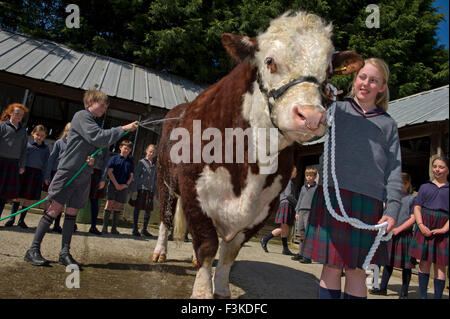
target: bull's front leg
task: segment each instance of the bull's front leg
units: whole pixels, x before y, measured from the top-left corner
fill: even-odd
[[[245,239],[245,235],[242,233],[238,233],[232,241],[228,243],[222,240],[220,247],[219,259],[216,268],[214,275],[214,298],[222,299],[225,298],[231,298],[231,293],[229,287],[229,281],[230,269],[240,250],[241,246]]]
[[[155,262],[161,263],[165,261],[167,256],[168,236],[168,229],[166,225],[162,222],[161,222],[159,230],[159,233],[157,243],[152,256],[152,261]]]

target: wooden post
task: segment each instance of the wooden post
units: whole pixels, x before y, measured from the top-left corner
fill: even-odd
[[[435,130],[430,137],[430,150],[429,171],[429,176],[431,181],[433,179],[432,168],[432,162],[435,157],[443,155],[442,154],[442,138],[440,133],[439,130]]]

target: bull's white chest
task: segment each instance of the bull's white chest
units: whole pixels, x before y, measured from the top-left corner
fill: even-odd
[[[263,189],[267,176],[269,175],[258,175],[252,174],[250,168],[247,175],[245,186],[242,190],[240,195],[236,196],[233,191],[233,186],[231,180],[231,176],[227,169],[220,167],[213,172],[208,166],[205,166],[202,173],[196,184],[196,188],[199,202],[204,213],[211,218],[219,235],[226,241],[232,240],[237,233],[247,228],[251,228],[264,220],[269,211],[269,204],[281,192],[281,175],[276,176],[272,184]]]

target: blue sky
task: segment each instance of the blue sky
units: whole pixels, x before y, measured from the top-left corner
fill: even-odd
[[[446,21],[442,21],[439,25],[439,29],[437,31],[438,44],[444,44],[446,48],[449,48],[449,0],[435,0],[433,6],[436,7],[441,7],[441,9],[437,12],[442,13],[446,13],[445,20]]]

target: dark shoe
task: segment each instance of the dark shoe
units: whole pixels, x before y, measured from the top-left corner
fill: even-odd
[[[78,230],[77,225],[75,222],[74,227],[74,232],[73,230],[74,233],[77,232],[77,228]]]
[[[156,237],[154,236],[145,229],[141,231],[141,235],[145,237],[148,237],[152,238]]]
[[[59,254],[59,264],[61,264],[67,266],[73,264],[77,265],[79,268],[80,264],[75,260],[74,260],[70,253]]]
[[[89,230],[89,234],[90,233],[97,235],[102,235],[102,234],[98,229],[94,227],[93,229],[92,226]]]
[[[28,227],[24,221],[19,221],[18,226],[22,228],[23,229],[28,229]]]
[[[61,235],[62,231],[62,228],[58,225],[54,225],[53,229],[52,227],[52,232],[60,233]]]
[[[295,254],[293,253],[287,248],[285,249],[283,249],[282,254],[285,255],[292,256]]]
[[[408,296],[406,295],[402,295],[402,293],[399,297],[399,299],[408,299]]]
[[[306,264],[311,264],[312,261],[310,261],[312,260],[304,257],[300,260],[301,263]]]
[[[381,295],[385,296],[387,295],[387,291],[386,289],[382,289],[374,288],[369,290],[369,293],[373,295]]]
[[[295,254],[292,258],[291,256],[291,260],[300,261],[304,258],[299,254]]]
[[[132,235],[135,236],[139,237],[142,235],[138,232],[140,231],[134,230],[133,229]]]
[[[3,225],[6,227],[12,227],[14,223],[15,220],[14,219],[10,219]]]
[[[169,234],[168,239],[168,241],[173,241],[173,235],[171,234]]]
[[[24,260],[30,263],[35,266],[44,266],[49,264],[48,260],[44,259],[41,254],[39,250],[35,249],[29,249],[26,253]]]
[[[110,233],[112,234],[119,235],[120,233],[121,232],[117,232],[119,231],[115,228],[112,228]]]
[[[269,252],[267,248],[267,243],[268,242],[264,241],[264,239],[261,239],[260,242],[261,246],[266,253],[267,253]]]

